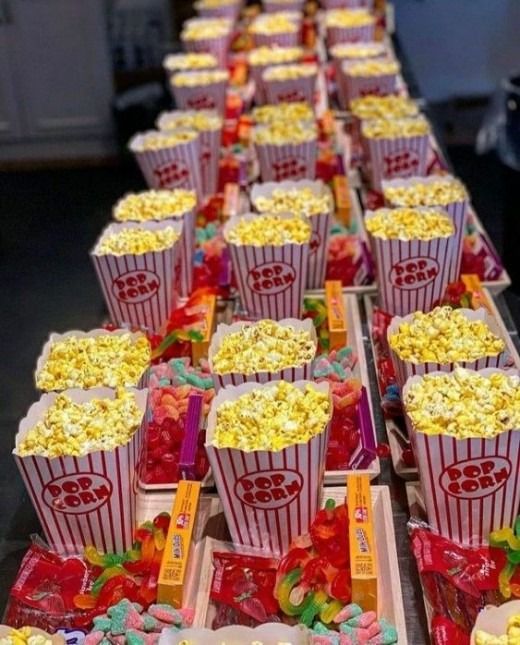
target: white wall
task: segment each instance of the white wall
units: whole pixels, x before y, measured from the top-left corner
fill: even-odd
[[[492,92],[500,79],[511,71],[520,71],[520,0],[393,0],[396,13],[396,27],[400,41],[418,81],[422,94],[430,101],[441,101],[455,97],[488,94]]]

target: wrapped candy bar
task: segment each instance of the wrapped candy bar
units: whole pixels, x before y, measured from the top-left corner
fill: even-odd
[[[463,240],[465,233],[469,202],[469,196],[466,188],[460,180],[450,175],[443,176],[413,177],[406,179],[395,179],[382,182],[382,188],[386,203],[395,206],[408,206],[412,207],[427,206],[432,206],[445,208],[452,219],[455,229],[455,250],[450,262],[449,281],[454,282],[460,278],[460,270],[463,252]]]
[[[282,213],[287,212],[304,215],[309,218],[312,228],[309,255],[306,286],[310,289],[323,288],[325,275],[331,216],[334,205],[332,194],[329,188],[321,181],[300,180],[296,181],[271,182],[254,185],[251,194],[251,201],[254,208],[260,212]]]
[[[176,105],[183,110],[216,110],[222,117],[225,113],[226,99],[226,92],[229,80],[229,72],[225,70],[203,70],[195,71],[178,72],[170,78],[170,85]]]
[[[367,41],[373,41],[375,33],[375,17],[368,11],[364,9],[349,9],[342,8],[338,9],[331,9],[325,12],[325,22],[327,42],[328,46],[331,47],[339,43],[351,43]]]
[[[191,189],[195,191],[200,201],[202,194],[201,177],[197,170],[200,156],[200,140],[199,133],[194,130],[177,130],[173,132],[162,132],[152,130],[135,135],[128,144],[129,149],[134,155],[149,188],[160,189],[166,188],[170,189],[177,188]]]
[[[520,380],[517,375],[491,368],[478,371],[457,368],[451,373],[436,372],[409,378],[403,389],[403,405],[421,480],[429,523],[440,535],[464,544],[486,544],[491,531],[514,523],[520,500],[520,490],[517,485],[517,476],[520,466],[520,432]]]
[[[263,383],[280,379],[290,382],[310,379],[312,375],[312,362],[316,352],[317,342],[314,328],[310,320],[304,321],[293,319],[288,319],[278,322],[271,320],[261,320],[255,323],[247,323],[241,322],[230,325],[219,325],[212,339],[209,351],[209,363],[217,391],[222,387],[249,382]]]
[[[174,130],[180,128],[194,129],[200,133],[202,188],[205,197],[217,193],[219,164],[222,132],[223,118],[215,111],[207,110],[179,111],[162,112],[158,118],[156,124],[159,130],[164,131]]]
[[[301,37],[301,16],[288,15],[284,12],[277,12],[277,13],[261,15],[256,18],[249,27],[249,32],[252,34],[255,47],[271,46],[294,47],[300,45]]]
[[[403,318],[397,316],[393,318],[387,330],[388,342],[391,352],[391,357],[399,384],[402,388],[408,378],[416,374],[420,375],[434,371],[451,371],[457,366],[478,370],[488,367],[502,367],[506,362],[505,343],[501,337],[496,322],[485,310],[455,309],[448,306],[437,307],[428,313],[418,311]]]
[[[42,525],[47,542],[59,553],[75,553],[87,544],[122,552],[132,545],[135,520],[135,490],[133,483],[142,436],[141,426],[146,404],[147,391],[143,390],[95,388],[87,391],[75,389],[58,394],[45,394],[30,408],[26,417],[21,421],[13,453],[28,492]],[[113,516],[118,518],[117,527],[112,520]]]
[[[399,209],[381,209],[366,212],[365,224],[370,240],[375,260],[381,307],[388,313],[403,316],[418,310],[428,311],[442,298],[448,283],[448,261],[454,251],[454,227],[447,213],[439,209],[419,209],[401,208]]]
[[[248,54],[248,62],[250,75],[254,81],[255,85],[255,103],[260,106],[266,102],[266,98],[265,89],[262,78],[263,71],[270,66],[292,63],[298,62],[302,57],[304,52],[303,48],[298,46],[294,47],[263,46],[251,50]]]
[[[64,334],[52,334],[43,349],[36,366],[35,380],[37,388],[43,391],[58,391],[72,388],[113,387],[137,387],[147,382],[147,372],[151,358],[151,344],[143,333],[132,333],[121,330],[109,331],[99,329],[89,332],[72,331]]]
[[[200,52],[196,53],[188,53],[170,54],[165,57],[162,65],[169,77],[178,71],[204,70],[217,68],[218,64],[217,58],[213,54],[206,52]]]
[[[281,102],[305,102],[311,105],[314,101],[314,97],[318,70],[316,63],[295,63],[267,67],[262,74],[262,83],[265,90],[267,101],[271,104],[275,104]]]
[[[291,384],[284,381],[262,384],[250,383],[222,389],[213,400],[208,420],[206,448],[233,542],[262,548],[274,554],[284,553],[294,537],[306,533],[318,509],[331,411],[328,385],[301,381]]]
[[[259,213],[230,218],[224,227],[224,237],[228,245],[242,303],[250,316],[257,318],[270,318],[276,320],[300,317],[306,281],[311,227],[307,219],[299,215]]]
[[[280,121],[299,122],[312,122],[315,118],[314,112],[311,105],[305,102],[282,102],[275,104],[269,104],[257,107],[252,111],[252,116],[255,123],[264,125],[269,124],[275,124]]]
[[[210,53],[217,59],[219,66],[225,68],[227,61],[227,57],[231,36],[232,20],[225,18],[196,18],[185,22],[180,37],[186,51],[192,53]],[[213,106],[203,106],[208,108]]]
[[[317,137],[317,130],[314,122],[300,121],[280,121],[256,126],[253,131],[253,139],[260,166],[260,173],[263,181],[281,181],[285,179],[314,179],[316,174],[316,166],[318,146]]]
[[[157,222],[111,224],[102,233],[91,254],[95,269],[113,322],[120,326],[126,323],[136,327],[142,326],[157,331],[167,319],[174,303],[173,286],[182,230],[182,222],[173,221]]]

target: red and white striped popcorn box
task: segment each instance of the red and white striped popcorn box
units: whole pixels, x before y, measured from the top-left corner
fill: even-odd
[[[367,9],[371,11],[373,10],[374,2],[373,0],[321,0],[321,4],[325,10],[332,9],[337,9],[346,8],[353,9],[358,8]]]
[[[397,94],[398,88],[398,73],[383,74],[363,76],[349,74],[349,67],[356,63],[353,61],[343,61],[341,65],[342,74],[345,78],[344,85],[348,102],[369,95],[386,96],[392,94]]]
[[[439,206],[446,210],[448,214],[451,218],[455,228],[455,240],[453,253],[449,273],[449,281],[454,282],[458,280],[460,276],[460,269],[462,260],[463,242],[466,231],[466,226],[469,208],[469,196],[468,199],[455,201],[443,205],[431,204],[431,206]],[[427,184],[438,182],[441,177],[432,175],[426,177],[416,176],[405,179],[400,178],[382,181],[382,189],[384,194],[385,189],[395,187],[395,188]],[[398,206],[398,204],[393,204],[385,196],[385,200],[392,206]],[[443,175],[442,178],[448,179],[453,177],[449,175]]]
[[[318,214],[308,217],[312,227],[312,234],[310,243],[306,285],[307,289],[324,289],[328,248],[334,201],[329,187],[321,180],[313,181],[304,179],[296,181],[269,182],[253,185],[251,193],[251,202],[255,210],[259,210],[255,204],[259,197],[269,198],[275,189],[287,190],[308,188],[317,196],[327,195],[329,197],[330,209]]]
[[[262,84],[264,88],[267,102],[271,104],[297,102],[305,102],[311,105],[315,104],[315,97],[317,77],[317,73],[310,76],[283,80],[276,80],[267,78],[269,71],[273,67],[267,67],[262,74]],[[274,67],[280,67],[279,65]]]
[[[484,356],[472,361],[461,361],[446,363],[436,363],[432,362],[416,363],[401,359],[395,351],[389,345],[391,358],[399,387],[403,388],[408,378],[417,375],[421,376],[433,372],[452,372],[456,367],[460,367],[473,370],[479,370],[487,368],[501,368],[505,366],[507,359],[507,353],[502,351],[492,356]],[[482,307],[477,310],[462,308],[457,310],[466,318],[471,321],[483,321],[497,337],[501,337],[501,331],[494,317]],[[387,330],[387,339],[389,344],[390,337],[396,333],[401,325],[412,322],[413,313],[403,317],[395,316],[392,320]]]
[[[120,326],[129,325],[133,327],[141,327],[151,331],[158,331],[169,316],[175,305],[175,293],[180,271],[180,249],[183,243],[183,227],[182,222],[170,220],[165,222],[156,222],[111,224],[105,228],[90,254],[99,280],[112,322]],[[128,228],[144,228],[150,230],[159,230],[172,226],[182,236],[172,246],[161,251],[151,251],[147,253],[122,255],[98,254],[96,250],[102,238]]]
[[[352,58],[352,56],[347,57],[339,54],[339,47],[356,47],[356,43],[346,44],[348,43],[340,43],[332,47],[329,53],[331,57],[335,73],[339,104],[342,108],[347,109],[349,101],[348,90],[348,84],[347,77],[343,69],[343,62],[350,63],[368,59],[373,60],[375,59],[388,58],[389,54],[386,44],[378,41],[370,41],[366,44],[377,47],[372,55]]]
[[[268,13],[279,12],[291,11],[298,12],[302,12],[304,8],[305,0],[262,0],[263,10]]]
[[[439,534],[458,543],[470,545],[486,544],[492,531],[507,526],[512,526],[518,513],[520,501],[520,432],[514,428],[489,439],[471,438],[459,439],[446,435],[428,435],[416,431],[409,417],[405,416],[417,464],[429,525]],[[412,385],[421,380],[422,376],[412,376],[406,383],[403,390],[403,401]],[[490,368],[479,371],[484,377],[501,370]]]
[[[231,38],[231,31],[228,33],[214,38],[196,39],[187,39],[183,38],[181,33],[181,38],[185,51],[190,52],[207,52],[213,54],[217,60],[219,67],[226,68]],[[206,105],[205,108],[209,108],[213,106]]]
[[[375,37],[375,19],[373,23],[367,25],[351,27],[329,26],[326,29],[326,35],[327,45],[329,48],[339,43],[352,43],[373,41]]]
[[[383,310],[393,315],[404,316],[419,310],[428,312],[439,302],[444,293],[449,282],[448,276],[449,260],[453,251],[454,235],[427,241],[415,240],[382,239],[368,233],[376,269],[379,303]],[[366,211],[365,221],[374,216],[374,211]]]
[[[221,4],[214,6],[208,6],[203,3],[205,2],[195,2],[194,7],[198,15],[202,18],[228,18],[234,22],[238,19],[242,6],[241,0],[231,0],[225,4]]]
[[[246,374],[235,372],[220,374],[215,371],[213,361],[215,355],[218,351],[225,337],[231,334],[239,332],[244,327],[255,323],[245,321],[241,321],[229,325],[220,323],[212,337],[208,352],[208,360],[214,383],[216,393],[226,386],[237,386],[247,382],[258,383],[262,384],[272,381],[284,380],[292,383],[303,380],[312,380],[312,371],[313,359],[303,363],[274,372],[263,371]],[[317,338],[314,326],[310,319],[304,320],[289,318],[279,321],[279,324],[285,327],[289,327],[297,331],[304,331],[309,334],[317,350]]]
[[[162,64],[162,66],[168,78],[177,73],[183,71],[189,71],[184,68],[183,60],[186,55],[185,53],[177,53],[175,54],[169,54],[164,57]],[[196,71],[204,71],[216,69],[218,65],[218,61],[215,57],[213,64],[208,63],[207,67],[196,68]]]
[[[175,85],[175,73],[170,80],[171,90],[176,104],[179,109],[187,111],[192,110],[215,110],[222,116],[225,114],[228,79],[224,79],[219,81],[192,86],[181,86]],[[198,74],[197,70],[190,72],[185,72],[182,74]]]
[[[204,198],[217,192],[220,154],[222,133],[222,124],[221,127],[215,129],[199,130],[201,154],[200,159],[202,190]],[[157,129],[166,131],[176,128],[175,123],[177,118],[194,114],[197,111],[191,110],[173,110],[175,111],[164,112],[160,114],[156,122]],[[216,110],[205,110],[200,112],[204,113],[211,117],[219,116]]]
[[[263,182],[275,181],[279,182],[288,179],[315,179],[318,148],[318,142],[316,138],[301,143],[287,144],[255,143],[255,150],[258,158],[261,178]],[[256,126],[257,129],[264,126]]]
[[[270,65],[262,64],[256,64],[258,65],[249,64],[249,74],[254,82],[254,101],[256,105],[263,105],[267,103],[266,93],[263,81],[262,75],[265,70]]]
[[[235,244],[227,242],[242,304],[249,315],[259,319],[266,318],[278,320],[301,317],[306,283],[309,248],[309,243],[299,244],[287,244],[279,246],[269,245],[260,246]],[[238,219],[251,219],[264,216],[250,213],[230,218],[224,226],[223,233],[226,240],[228,231],[235,226]],[[280,217],[292,217],[288,214],[281,214]]]
[[[278,451],[246,451],[228,448],[217,448],[212,445],[216,423],[217,409],[223,402],[234,400],[251,391],[268,387],[269,384],[245,383],[236,387],[232,386],[221,389],[212,401],[209,413],[206,437],[206,450],[233,543],[261,548],[275,555],[286,553],[291,542],[296,537],[306,533],[318,509],[325,467],[325,458],[329,432],[329,423],[322,431],[307,442],[294,445]],[[327,383],[312,383],[315,389],[327,393],[330,387]],[[297,381],[294,385],[301,389],[311,384],[309,381]]]
[[[131,332],[125,329],[105,330],[107,329],[94,329],[87,332],[76,330],[72,330],[62,333],[51,333],[48,339],[45,343],[37,360],[36,367],[34,374],[36,386],[38,390],[37,380],[37,376],[44,368],[50,356],[52,346],[69,338],[96,338],[102,336],[120,336],[129,334],[133,342],[137,342],[137,340],[146,336],[141,332]],[[143,389],[148,387],[149,375],[149,367],[147,367],[140,376],[138,382],[132,385],[138,389]]]
[[[200,137],[172,146],[159,149],[147,150],[141,150],[142,143],[151,132],[156,136],[161,133],[149,131],[137,134],[130,140],[128,147],[135,157],[149,188],[158,189],[165,189],[182,188],[195,190],[198,200],[202,200],[202,185],[199,167],[200,151]]]
[[[254,47],[261,47],[265,46],[294,47],[301,44],[301,30],[299,29],[293,32],[273,33],[268,34],[266,33],[253,33]]]
[[[429,135],[408,136],[383,138],[366,137],[362,135],[362,141],[369,158],[372,188],[381,193],[383,180],[397,178],[405,178],[416,176],[425,175],[427,170],[429,143]]]
[[[51,548],[61,554],[77,554],[83,552],[84,547],[91,545],[104,552],[122,552],[132,547],[135,524],[136,475],[143,432],[142,425],[134,434],[128,443],[111,451],[95,451],[79,457],[65,457],[49,458],[41,456],[19,457],[14,450],[14,458],[43,529],[45,537]],[[44,415],[59,394],[47,393],[29,408],[27,415],[20,423],[14,444],[17,448],[28,433]],[[114,398],[115,391],[109,388],[95,388],[90,390],[72,389],[64,391],[75,402],[82,403],[97,398]],[[148,391],[128,388],[135,393],[137,403],[144,415]]]

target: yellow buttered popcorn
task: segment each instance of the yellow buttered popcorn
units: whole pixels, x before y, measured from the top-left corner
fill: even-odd
[[[172,190],[150,190],[137,193],[129,193],[118,202],[114,209],[113,215],[114,219],[120,222],[126,222],[131,221],[135,222],[156,221],[177,217],[192,211],[196,205],[196,195],[194,191],[185,189],[174,189]]]
[[[161,131],[174,130],[180,128],[185,128],[200,131],[217,130],[222,128],[223,123],[223,119],[216,111],[210,110],[203,110],[185,111],[177,110],[174,111],[162,113],[157,122],[157,125]]]
[[[107,332],[94,336],[70,336],[55,341],[51,343],[47,359],[36,375],[36,385],[42,391],[63,390],[70,388],[117,387],[133,387],[138,385],[140,379],[150,364],[151,356],[151,346],[146,336],[140,335],[136,338],[129,333],[117,334]]]
[[[317,194],[307,186],[302,187],[284,188],[277,188],[272,191],[271,195],[267,196],[259,196],[255,199],[254,204],[255,208],[261,212],[284,213],[294,213],[311,216],[329,212],[333,206],[330,192]]]
[[[195,87],[217,83],[227,82],[229,79],[229,72],[226,70],[202,70],[200,71],[195,71],[179,72],[173,76],[170,80],[171,85],[179,87]]]
[[[302,47],[271,47],[263,46],[251,50],[248,54],[248,61],[250,65],[267,65],[281,63],[289,63],[297,61],[303,56],[304,51]]]
[[[181,35],[181,40],[197,40],[218,38],[229,34],[232,26],[231,20],[225,18],[197,18],[186,22],[182,30]]]
[[[343,64],[343,69],[346,74],[352,76],[359,77],[380,76],[400,73],[400,64],[395,59],[367,59],[356,62],[347,62]]]
[[[325,13],[325,27],[338,27],[343,28],[360,27],[375,24],[375,17],[368,11],[360,9],[331,9]]]
[[[215,56],[208,52],[189,52],[191,53],[177,54],[171,54],[165,57],[163,62],[163,66],[168,72],[172,73],[178,71],[185,71],[215,68],[218,66],[218,62]]]
[[[416,364],[420,363],[431,362],[442,364],[454,362],[473,361],[486,356],[496,356],[505,349],[505,342],[495,334],[484,320],[474,320],[469,318],[460,311],[447,306],[437,307],[427,314],[420,311],[415,312],[409,322],[402,322],[395,333],[389,336],[389,345],[399,358]]]
[[[312,226],[303,218],[297,215],[285,217],[274,214],[265,214],[256,216],[250,219],[238,218],[236,223],[225,233],[226,242],[238,245],[245,245],[262,246],[267,245],[282,246],[286,244],[304,244],[310,241]]]
[[[417,104],[411,98],[394,95],[382,96],[374,95],[368,95],[354,99],[350,103],[350,110],[354,116],[362,120],[373,119],[396,119],[417,116],[419,112]]]
[[[276,104],[268,104],[254,108],[252,115],[254,121],[258,124],[267,124],[276,123],[280,121],[307,121],[311,122],[315,117],[312,106],[306,102],[303,101],[299,102],[283,102]]]
[[[134,138],[131,145],[133,152],[139,152],[163,149],[185,144],[195,140],[199,136],[197,132],[193,130],[179,131],[164,132],[160,131],[149,131],[141,135]]]
[[[442,206],[454,202],[468,200],[468,194],[464,184],[459,180],[451,176],[441,176],[432,180],[415,181],[402,185],[391,184],[383,186],[384,196],[387,201],[397,206],[408,206],[412,207],[429,206]]]
[[[345,59],[359,59],[377,57],[385,55],[387,51],[385,44],[381,42],[361,42],[357,43],[338,43],[330,48],[330,53],[332,58]]]
[[[270,35],[288,33],[293,33],[299,31],[300,27],[299,20],[298,20],[284,12],[279,12],[275,13],[262,15],[253,21],[248,30],[253,34]]]
[[[94,255],[118,255],[133,254],[137,255],[152,252],[161,251],[170,247],[179,239],[179,234],[172,226],[168,226],[162,229],[152,230],[138,227],[123,229],[117,232],[111,233],[104,235],[94,250]]]
[[[316,350],[316,345],[308,330],[297,330],[293,327],[270,320],[262,320],[258,322],[243,326],[241,330],[224,336],[212,360],[212,371],[218,374],[238,373],[247,375],[262,371],[275,372],[291,367],[301,366],[314,358]]]
[[[197,9],[212,8],[217,8],[229,5],[239,4],[241,0],[197,0],[196,5]]]
[[[302,64],[280,65],[272,67],[268,67],[263,73],[263,79],[266,81],[282,81],[308,77],[316,76],[318,69],[316,64],[312,63],[300,63]]]
[[[13,628],[4,636],[0,638],[0,645],[53,645],[53,639],[45,633],[35,633],[34,628],[29,626],[25,626],[18,629]]]
[[[452,221],[444,211],[435,209],[423,209],[401,208],[392,209],[382,208],[373,212],[373,216],[365,219],[366,230],[375,237],[383,239],[397,239],[405,241],[417,239],[426,240],[451,236],[454,232],[454,227]]]
[[[317,139],[317,129],[314,122],[298,121],[279,121],[264,125],[258,126],[253,129],[253,142],[259,144],[271,144],[278,145],[295,144],[309,142]]]
[[[234,448],[246,451],[262,450],[277,451],[289,446],[307,442],[315,436],[323,431],[330,418],[330,403],[328,394],[319,390],[313,385],[309,384],[302,390],[285,381],[276,381],[272,385],[254,390],[233,401],[222,402],[218,407],[216,413],[216,424],[212,444],[219,448]]]
[[[421,115],[416,117],[397,119],[378,119],[363,121],[361,127],[362,135],[367,138],[386,138],[407,137],[422,136],[430,134],[430,126],[428,120]]]
[[[504,634],[499,636],[490,634],[483,630],[477,630],[475,634],[475,645],[520,645],[520,614],[515,614],[508,618],[507,623],[506,634]]]
[[[113,399],[107,398],[95,398],[83,403],[74,402],[66,393],[59,394],[38,422],[27,433],[15,450],[15,454],[22,457],[29,456],[42,456],[50,458],[69,456],[81,456],[92,452],[112,450],[127,443],[141,424],[143,413],[137,403],[135,393],[118,388]]]
[[[501,371],[484,376],[479,372],[458,367],[453,372],[440,374],[426,374],[417,382],[410,386],[403,397],[405,409],[417,432],[432,435],[449,435],[460,439],[469,438],[492,438],[503,432],[520,428],[520,378]]]

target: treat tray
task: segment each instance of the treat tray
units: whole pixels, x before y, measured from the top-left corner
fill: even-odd
[[[407,645],[407,638],[391,504],[388,486],[372,486],[371,492],[374,514],[375,534],[379,575],[378,579],[379,613],[397,627],[399,645]],[[195,547],[194,551],[195,561],[191,563],[188,585],[188,593],[191,599],[194,592],[196,609],[194,627],[204,627],[210,618],[208,610],[208,600],[212,569],[211,564],[211,552],[213,543],[209,540],[201,541],[204,536],[221,541],[229,540],[220,502],[216,496],[202,494],[199,503],[199,519],[194,532]],[[173,492],[143,495],[138,491],[137,506],[137,523],[152,519],[158,512],[170,511],[173,503]],[[337,502],[343,502],[345,497],[345,487],[323,488],[322,503],[331,497]]]
[[[402,453],[403,449],[398,438],[400,431],[399,427],[393,419],[389,418],[384,419],[388,441],[391,453],[392,464],[396,474],[406,480],[418,480],[418,469],[414,466],[407,466],[402,459]],[[507,329],[499,310],[489,289],[483,288],[482,290],[490,313],[495,319],[501,335],[505,342],[507,351],[511,357],[516,368],[520,369],[520,356],[511,336]],[[364,302],[371,347],[375,363],[376,361],[376,352],[372,334],[371,324],[375,300],[375,296],[365,295]],[[382,396],[381,392],[378,393]]]

